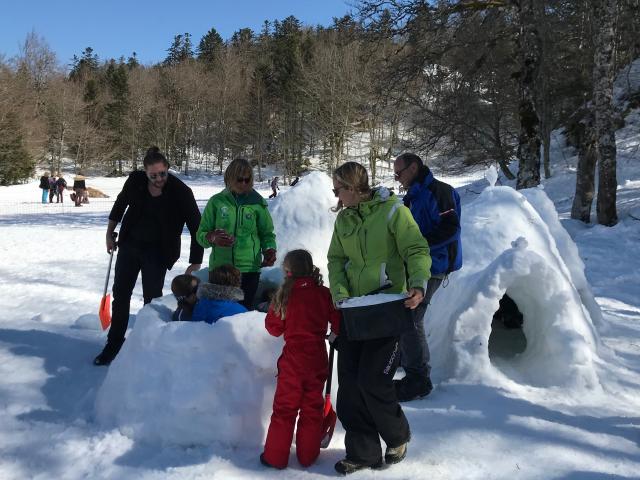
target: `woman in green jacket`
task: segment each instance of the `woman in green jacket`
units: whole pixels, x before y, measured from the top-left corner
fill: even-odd
[[[333,175],[334,193],[339,200],[336,209],[338,213],[328,254],[329,281],[333,299],[338,305],[346,298],[364,295],[390,283],[389,293],[407,293],[405,307],[413,309],[421,302],[430,273],[431,262],[428,245],[409,210],[386,188],[373,190],[369,187],[366,169],[356,162],[349,162],[336,169]],[[336,463],[335,468],[339,473],[347,474],[365,468],[381,468],[383,464],[380,436],[387,446],[384,458],[386,464],[398,463],[405,458],[410,434],[408,422],[397,400],[392,378],[399,364],[399,335],[362,341],[350,341],[342,334],[333,343],[339,351],[337,413],[346,432],[345,438],[346,458]]]
[[[243,274],[241,287],[245,295],[242,303],[246,308],[251,309],[259,281],[261,266],[273,266],[276,259],[276,247],[273,223],[264,198],[253,189],[253,171],[251,165],[246,159],[239,158],[232,161],[225,171],[224,178],[226,189],[212,196],[204,210],[197,234],[197,240],[203,247],[212,249],[209,259],[209,271],[223,264],[232,264]]]

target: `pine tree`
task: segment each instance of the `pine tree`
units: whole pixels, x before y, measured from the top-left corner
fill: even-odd
[[[17,117],[12,111],[6,115],[3,121],[0,121],[0,185],[6,186],[22,182],[29,178],[33,173],[35,164],[25,147],[21,130],[18,123]]]
[[[110,132],[111,156],[114,161],[118,160],[118,173],[123,174],[122,159],[127,156],[127,151],[126,118],[129,105],[129,90],[127,69],[124,63],[120,63],[116,66],[115,62],[112,61],[108,66],[105,73],[105,77],[108,89],[112,99],[106,104],[105,109],[106,124]]]
[[[216,64],[218,62],[220,53],[223,47],[224,43],[222,38],[216,30],[213,28],[204,35],[200,41],[198,48],[198,60],[211,66]]]
[[[99,60],[98,55],[93,53],[93,49],[91,47],[87,47],[82,53],[80,59],[74,54],[69,77],[71,80],[81,81],[85,79],[87,75],[97,72],[99,65]]]

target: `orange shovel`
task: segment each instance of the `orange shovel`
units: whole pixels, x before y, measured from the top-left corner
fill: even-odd
[[[115,245],[110,254],[110,256],[103,294],[100,305],[99,310],[99,317],[103,331],[110,327],[111,321],[111,296],[107,292],[113,256],[116,247]],[[117,235],[114,231],[113,236],[114,242]]]
[[[337,415],[332,406],[330,397],[332,378],[334,354],[335,350],[333,345],[330,346],[329,363],[329,371],[326,385],[325,396],[325,401],[323,413],[321,448],[327,448],[331,440],[335,427],[337,419]]]

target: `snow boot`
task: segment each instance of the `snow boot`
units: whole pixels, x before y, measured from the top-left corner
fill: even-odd
[[[115,358],[120,350],[123,344],[117,345],[107,342],[103,350],[99,355],[94,358],[93,364],[96,366],[108,366]]]
[[[377,462],[373,464],[362,463],[352,460],[346,459],[346,458],[337,462],[334,467],[337,472],[343,475],[347,475],[355,472],[361,470],[371,468],[369,469],[380,470],[385,468],[385,465],[382,461],[382,459]]]
[[[387,447],[385,454],[385,464],[390,465],[395,464],[400,462],[406,457],[407,451],[407,442],[397,447]]]
[[[424,380],[416,380],[405,377],[400,380],[394,380],[394,386],[396,391],[396,395],[399,402],[406,402],[425,397],[432,391],[433,385],[429,377]]]
[[[266,467],[275,469],[280,470],[282,470],[286,467],[278,467],[271,464],[264,458],[264,453],[261,453],[259,458],[262,465]]]

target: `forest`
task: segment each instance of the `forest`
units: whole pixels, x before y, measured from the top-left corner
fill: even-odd
[[[274,165],[287,176],[299,175],[317,157],[328,173],[349,158],[348,144],[356,138],[366,138],[367,153],[363,158],[375,183],[377,168],[404,150],[413,150],[441,170],[458,172],[481,165],[496,164],[506,178],[517,178],[517,188],[529,188],[553,174],[548,163],[552,130],[564,128],[567,140],[580,154],[572,216],[589,222],[592,200],[597,196],[597,223],[615,225],[616,156],[615,131],[623,125],[624,112],[612,101],[613,81],[618,72],[640,56],[640,0],[480,0],[474,1],[362,0],[354,3],[354,11],[326,26],[306,26],[293,16],[280,20],[265,20],[260,32],[241,27],[226,40],[212,27],[200,40],[187,32],[176,33],[161,62],[142,66],[133,51],[116,58],[103,58],[90,46],[80,45],[73,59],[60,59],[36,30],[26,35],[19,55],[10,59],[0,53],[0,185],[10,185],[30,179],[38,167],[57,172],[69,161],[75,172],[95,171],[118,176],[141,167],[141,159],[149,145],[159,145],[176,169],[187,174],[195,168],[219,174],[226,162],[240,155],[251,160],[259,173],[265,165]],[[639,92],[624,102],[627,109],[640,106]]]

